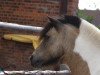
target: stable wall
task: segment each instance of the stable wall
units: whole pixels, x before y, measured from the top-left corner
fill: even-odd
[[[78,0],[0,0],[0,21],[5,22],[17,23],[20,24],[29,25],[44,26],[46,24],[47,20],[47,15],[50,16],[59,16],[64,14],[71,15],[75,15],[77,10],[78,2]],[[2,67],[6,69],[7,70],[31,70],[33,69],[31,65],[30,64],[29,57],[32,53],[34,50],[34,49],[31,44],[25,44],[12,41],[8,41],[3,39],[2,38],[3,35],[9,33],[15,33],[22,34],[20,33],[27,34],[35,34],[33,33],[28,31],[24,31],[4,29],[0,29],[0,67]]]

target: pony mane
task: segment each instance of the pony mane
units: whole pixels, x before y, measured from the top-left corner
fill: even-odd
[[[65,15],[64,18],[57,19],[62,23],[64,24],[68,24],[67,23],[72,25],[76,27],[77,28],[79,28],[81,23],[81,19],[79,17],[75,16],[73,16]]]
[[[59,21],[63,24],[67,24],[65,25],[69,24],[77,28],[79,28],[81,23],[81,19],[79,17],[75,16],[71,16],[65,15],[64,17],[57,19]],[[57,30],[59,29],[53,24],[55,23],[49,22],[47,24],[41,32],[40,35],[40,40],[44,38],[45,37],[47,32],[52,28],[55,27],[56,31]]]
[[[47,32],[52,28],[53,28],[53,26],[51,22],[47,23],[47,24],[41,32],[40,35],[40,39],[39,37],[40,40],[44,38],[45,37]]]

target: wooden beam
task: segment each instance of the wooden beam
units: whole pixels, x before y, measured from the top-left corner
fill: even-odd
[[[68,0],[60,0],[60,15],[64,15],[68,13],[67,12]]]

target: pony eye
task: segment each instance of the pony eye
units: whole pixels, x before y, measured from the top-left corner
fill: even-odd
[[[45,38],[48,39],[51,37],[48,35],[46,35]]]

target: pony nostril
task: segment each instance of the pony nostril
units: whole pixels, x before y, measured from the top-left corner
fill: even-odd
[[[36,63],[40,63],[42,61],[38,60],[37,59]]]
[[[43,60],[38,60],[35,62],[35,66],[36,65],[39,67],[41,67],[42,63],[43,65]]]
[[[33,56],[31,56],[30,59],[31,61],[33,58]]]

